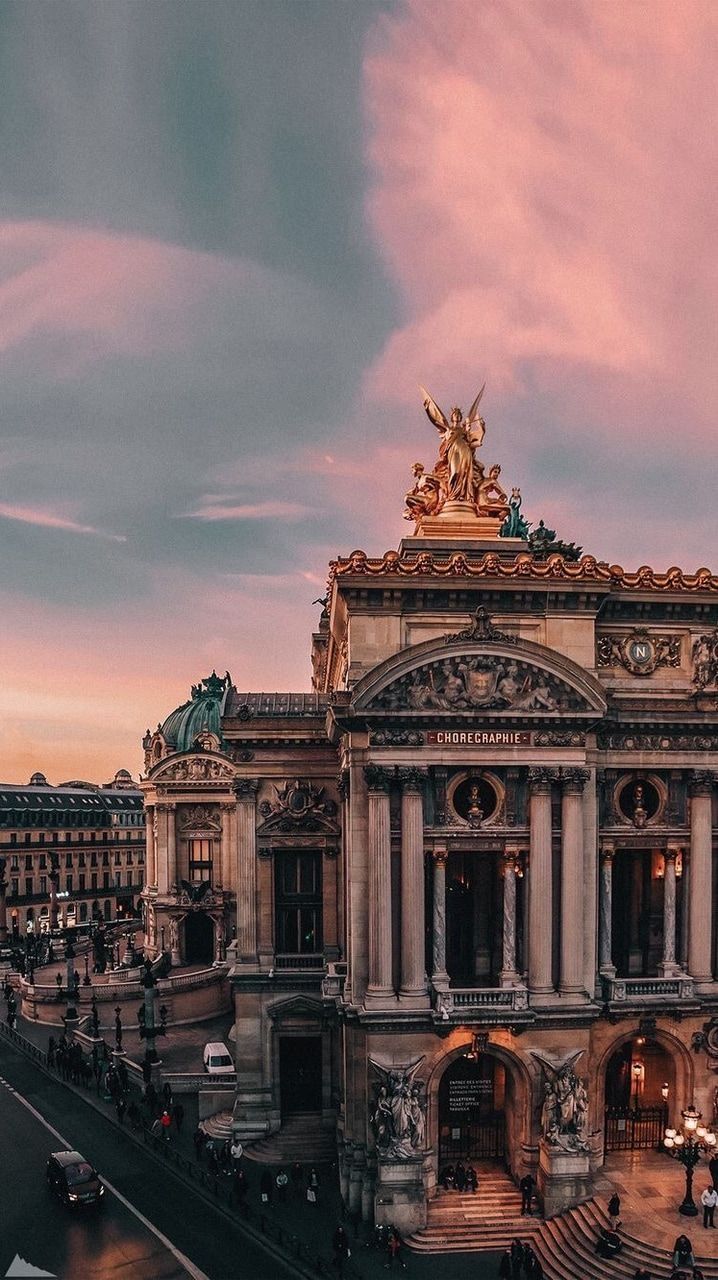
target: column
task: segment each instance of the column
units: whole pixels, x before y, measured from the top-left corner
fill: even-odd
[[[519,977],[516,965],[516,877],[519,854],[519,850],[513,847],[507,846],[503,854],[503,911],[502,934],[502,968],[500,976],[501,987],[512,987],[518,983]]]
[[[256,797],[260,781],[255,778],[237,778],[234,785],[237,802],[237,854],[236,877],[237,929],[237,963],[257,965],[256,893],[257,877],[256,825]]]
[[[218,891],[229,888],[231,881],[231,843],[233,818],[236,813],[236,804],[223,802],[220,805],[220,820],[221,826],[219,867],[215,871],[213,878],[213,888]]]
[[[691,782],[690,825],[690,854],[688,894],[689,904],[688,970],[697,983],[710,983],[712,979],[712,959],[711,955],[712,921],[712,793],[716,775],[706,770],[695,770]]]
[[[598,824],[598,800],[595,768],[589,768],[590,777],[583,794],[583,844],[584,866],[583,911],[583,943],[584,967],[583,986],[589,996],[597,994],[598,958],[598,889],[599,867]]]
[[[368,793],[369,912],[369,973],[365,1004],[383,1006],[395,999],[393,983],[391,888],[390,804],[389,797],[390,774],[388,770],[375,766],[367,766],[365,771]]]
[[[583,982],[584,958],[584,930],[583,907],[584,879],[583,810],[583,791],[590,774],[586,769],[573,767],[561,770],[562,798],[561,833],[561,916],[560,939],[560,995],[577,1003],[585,1002],[587,998]]]
[[[529,773],[530,798],[529,805],[530,837],[529,858],[529,990],[533,1004],[550,1003],[554,995],[552,972],[552,935],[553,923],[552,900],[552,853],[551,788],[555,775],[552,770],[545,768],[530,768]]]
[[[673,977],[680,971],[676,959],[676,859],[679,849],[673,846],[667,846],[664,858],[664,893],[663,916],[663,953],[660,971],[662,977]]]
[[[146,887],[157,885],[156,847],[155,824],[155,805],[146,806],[145,815],[145,838],[146,842],[145,857],[145,867],[144,878]]]
[[[613,842],[603,842],[601,846],[600,861],[599,939],[599,974],[614,978],[616,971],[612,961],[612,871],[615,848]]]
[[[157,893],[167,896],[169,892],[169,872],[168,853],[169,831],[169,804],[155,804],[155,811],[157,818],[157,839],[155,847],[156,853],[157,877]]]
[[[400,1003],[418,1008],[428,1006],[428,990],[425,969],[425,937],[423,792],[425,776],[421,769],[401,769],[399,775],[402,786],[401,817],[401,983],[399,995]]]
[[[5,857],[0,857],[0,946],[6,946],[8,938],[6,901],[7,882],[5,875],[7,861]]]
[[[178,885],[176,842],[176,804],[172,802],[166,805],[167,821],[167,888],[165,892]]]
[[[446,968],[446,866],[448,854],[446,846],[435,846],[433,852],[433,961],[432,984],[435,990],[448,990],[449,978]]]

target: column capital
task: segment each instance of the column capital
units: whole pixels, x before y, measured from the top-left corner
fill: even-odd
[[[711,795],[716,779],[716,775],[712,770],[697,769],[692,772],[689,782],[690,791],[691,795]]]
[[[407,767],[398,769],[398,778],[404,792],[422,793],[427,779],[427,770],[414,767]]]
[[[221,813],[230,813],[234,812],[236,806],[231,802],[220,802],[219,807]]]
[[[682,851],[679,845],[668,845],[667,846],[664,852],[664,863],[672,862],[675,863],[676,858]]]
[[[601,861],[611,863],[615,855],[615,843],[612,841],[601,841],[600,848],[600,855]]]
[[[558,778],[558,774],[557,770],[548,768],[543,766],[529,767],[528,776],[529,788],[533,794],[543,794],[550,793],[552,785]]]
[[[242,803],[250,803],[254,802],[261,781],[257,778],[245,777],[239,777],[234,779],[233,788],[238,801]]]
[[[393,770],[380,766],[371,764],[364,767],[364,775],[369,792],[388,792],[393,775]]]
[[[435,866],[445,867],[448,859],[448,850],[446,846],[438,846],[431,850],[431,856]]]
[[[506,846],[501,852],[501,859],[503,863],[503,870],[505,875],[508,872],[517,872],[521,856],[521,850],[519,846]]]
[[[590,770],[580,767],[568,767],[561,769],[560,781],[564,794],[581,794],[590,778]]]

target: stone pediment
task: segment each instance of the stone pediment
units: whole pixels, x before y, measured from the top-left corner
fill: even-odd
[[[354,689],[353,710],[357,711],[435,717],[437,713],[474,714],[478,711],[507,716],[602,715],[606,709],[605,694],[595,678],[566,657],[532,642],[506,637],[472,641],[457,633],[444,642],[430,641],[401,652],[365,676]]]
[[[200,783],[210,781],[231,781],[235,776],[236,771],[227,760],[211,753],[203,752],[172,756],[162,761],[151,770],[147,777],[153,781],[180,781],[192,783]]]

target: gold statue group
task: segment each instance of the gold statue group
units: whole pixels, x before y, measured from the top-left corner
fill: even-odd
[[[484,388],[482,387],[466,418],[459,407],[452,407],[449,420],[426,390],[421,387],[424,407],[430,420],[440,433],[439,455],[432,470],[427,472],[420,461],[413,464],[414,486],[406,495],[404,517],[420,525],[425,518],[438,515],[447,503],[467,505],[473,508],[477,516],[487,516],[503,520],[509,514],[510,506],[507,496],[498,480],[501,470],[500,464],[493,464],[486,473],[483,463],[476,457],[476,451],[482,444],[485,432],[485,423],[478,411]]]

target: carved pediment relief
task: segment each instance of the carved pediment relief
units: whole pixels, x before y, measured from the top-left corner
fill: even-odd
[[[326,793],[325,788],[308,781],[293,779],[273,788],[275,793],[274,799],[264,799],[259,806],[259,812],[264,821],[259,830],[262,835],[274,834],[289,834],[294,832],[337,833],[338,829],[335,820],[337,805]]]
[[[209,757],[205,754],[168,759],[151,772],[152,780],[172,780],[194,782],[224,780],[231,781],[236,773],[229,764],[219,759]]]
[[[556,675],[523,659],[517,651],[508,656],[481,653],[445,655],[402,675],[383,689],[368,705],[367,710],[408,711],[423,712],[437,710],[447,712],[482,710],[545,714],[589,710],[589,704],[577,690]]]
[[[195,805],[179,809],[178,817],[180,830],[184,833],[192,831],[202,832],[208,831],[218,834],[221,830],[221,822],[219,812],[215,806]]]

